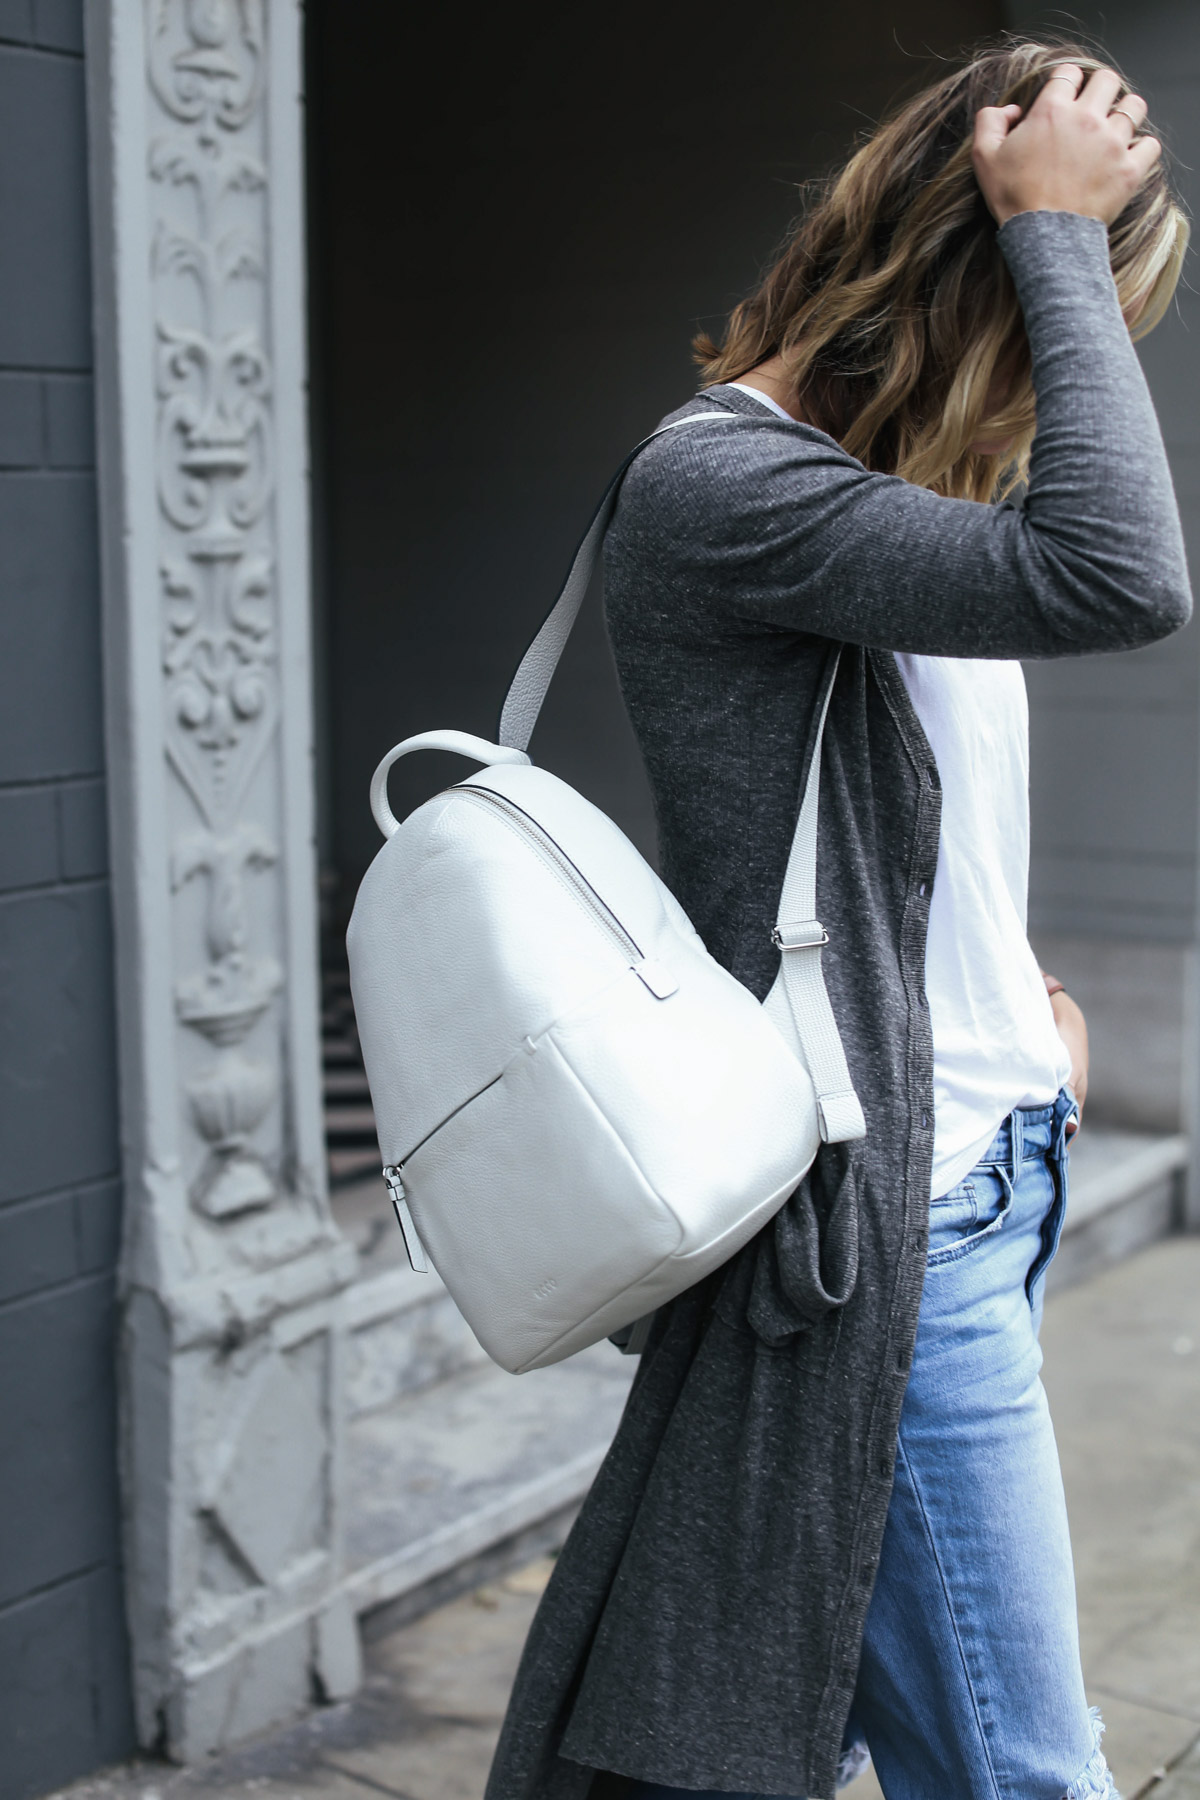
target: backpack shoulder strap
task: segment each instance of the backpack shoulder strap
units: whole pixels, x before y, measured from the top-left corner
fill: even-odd
[[[502,710],[497,740],[502,746],[526,750],[551,681],[575,623],[597,565],[603,539],[614,512],[621,485],[631,464],[651,442],[674,430],[695,425],[736,422],[744,416],[738,413],[712,411],[693,414],[657,428],[630,451],[612,478],[575,553],[562,590],[523,657],[512,680]]]
[[[822,951],[829,938],[816,912],[817,837],[822,744],[825,725],[841,658],[840,647],[834,647],[822,687],[807,777],[781,892],[773,940],[781,952],[781,969],[765,1005],[769,1016],[789,1041],[798,1046],[816,1093],[822,1138],[829,1142],[863,1138],[866,1134],[865,1120],[851,1078],[823,976]]]
[[[779,976],[766,1005],[773,1022],[804,1061],[816,1091],[823,1139],[837,1141],[865,1136],[865,1122],[850,1077],[821,969],[821,949],[829,939],[815,917],[817,836],[821,756],[825,724],[841,654],[835,649],[823,685],[804,794],[793,839],[773,937],[783,957]],[[741,421],[743,414],[712,411],[692,414],[659,427],[632,450],[615,473],[572,560],[563,588],[519,665],[504,701],[497,742],[517,752],[525,752],[550,684],[590,584],[625,475],[633,461],[653,440],[677,428]]]

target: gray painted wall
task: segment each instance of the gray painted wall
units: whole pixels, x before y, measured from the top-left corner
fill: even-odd
[[[43,1791],[124,1753],[133,1741],[119,1571],[113,1358],[114,1292],[120,1201],[102,743],[81,0],[0,0],[0,764],[0,1369],[0,1795],[9,1800]]]

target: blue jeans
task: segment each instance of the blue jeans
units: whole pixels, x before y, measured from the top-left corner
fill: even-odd
[[[914,1360],[902,1410],[894,1483],[842,1759],[845,1779],[863,1765],[866,1745],[889,1800],[1117,1800],[1099,1744],[1101,1726],[1086,1704],[1079,1658],[1074,1576],[1058,1456],[1040,1372],[1039,1330],[1045,1270],[1057,1246],[1066,1203],[1065,1136],[1075,1103],[1066,1089],[1053,1106],[1014,1111],[968,1178],[932,1205],[929,1251]],[[670,1800],[681,1791],[634,1782],[629,1800]]]

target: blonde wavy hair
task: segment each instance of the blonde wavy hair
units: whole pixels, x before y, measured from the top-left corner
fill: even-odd
[[[1027,110],[1057,65],[1073,61],[1089,72],[1105,65],[1078,44],[1007,38],[983,50],[888,117],[840,172],[809,190],[806,210],[756,291],[733,310],[720,344],[702,332],[693,342],[704,386],[737,380],[769,357],[781,355],[802,418],[832,436],[866,466],[950,496],[989,500],[1010,492],[1026,475],[1036,420],[1029,351],[1017,296],[971,164],[974,115],[983,106],[1017,102]],[[1190,228],[1169,186],[1163,157],[1109,230],[1110,259],[1123,312],[1135,339],[1148,333],[1167,310],[1179,277]],[[970,444],[981,439],[1013,440],[1001,455],[972,454]]]

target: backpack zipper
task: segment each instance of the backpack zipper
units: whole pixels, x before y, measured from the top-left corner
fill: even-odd
[[[634,967],[644,960],[640,947],[575,864],[544,828],[514,802],[483,788],[460,786],[449,792],[497,810],[566,881],[572,891],[594,920],[621,949]]]
[[[386,1165],[383,1169],[383,1177],[391,1195],[393,1205],[402,1234],[410,1265],[415,1273],[429,1273],[429,1264],[408,1205],[401,1173],[402,1165]]]
[[[391,1195],[394,1209],[401,1229],[410,1263],[415,1272],[428,1273],[428,1263],[408,1205],[403,1180],[403,1171],[407,1161],[460,1112],[502,1079],[502,1071],[458,1104],[409,1149],[400,1161],[383,1167],[383,1177]]]

